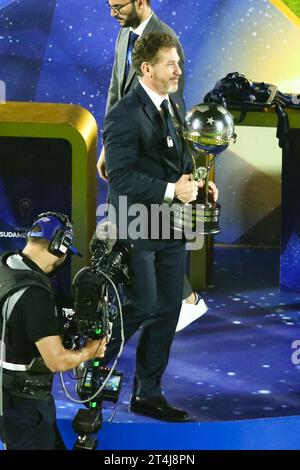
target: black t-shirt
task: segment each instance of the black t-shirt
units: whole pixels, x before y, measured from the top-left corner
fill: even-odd
[[[6,326],[6,361],[19,364],[29,364],[34,357],[39,357],[40,355],[35,342],[42,338],[49,336],[61,335],[61,318],[57,311],[54,300],[48,291],[41,287],[33,286],[28,288],[17,302],[10,316]],[[22,255],[23,261],[30,269],[46,275],[33,261]]]

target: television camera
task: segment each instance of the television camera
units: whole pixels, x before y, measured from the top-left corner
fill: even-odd
[[[110,338],[113,324],[117,317],[122,315],[121,300],[116,286],[129,281],[128,262],[129,253],[127,249],[116,241],[116,227],[109,222],[105,222],[100,225],[93,238],[90,246],[92,254],[89,266],[81,269],[76,275],[73,281],[73,287],[74,310],[64,309],[63,313],[64,319],[63,343],[67,349],[76,349],[82,347],[88,338],[93,339]],[[75,371],[77,382],[76,390],[80,400],[74,400],[67,392],[61,375],[62,384],[66,394],[73,402],[84,403],[87,408],[79,410],[73,422],[73,428],[79,435],[74,449],[95,449],[98,441],[92,435],[100,429],[102,421],[102,402],[106,400],[117,402],[122,384],[122,373],[114,370],[101,367],[100,359],[96,359],[86,364],[82,364]]]

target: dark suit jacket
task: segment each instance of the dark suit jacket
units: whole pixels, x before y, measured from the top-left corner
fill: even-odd
[[[126,84],[123,84],[125,72],[126,58],[129,36],[130,32],[130,28],[121,28],[116,41],[114,62],[112,74],[106,106],[106,113],[110,110],[113,105],[132,88],[132,86],[136,84],[138,80],[135,72],[133,68],[130,69],[126,82]],[[184,55],[182,47],[174,31],[159,19],[154,12],[146,27],[142,35],[152,32],[161,32],[169,34],[176,38],[178,53],[180,57],[180,66],[183,73],[180,80],[179,90],[182,95],[184,82]]]
[[[134,88],[115,105],[105,118],[103,136],[106,153],[106,164],[110,188],[110,201],[115,207],[119,215],[119,196],[127,196],[128,209],[132,204],[141,203],[149,207],[153,204],[159,204],[163,203],[168,182],[176,182],[182,174],[191,172],[192,167],[191,160],[187,152],[179,153],[175,145],[170,149],[167,144],[167,128],[163,118],[141,85],[137,83]],[[185,117],[185,105],[179,94],[174,94],[169,97],[178,120],[182,123]],[[140,239],[138,244],[145,249],[150,249],[151,243]],[[124,207],[120,210],[124,212]]]

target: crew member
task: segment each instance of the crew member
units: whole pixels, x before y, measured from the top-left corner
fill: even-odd
[[[1,365],[3,374],[2,395],[4,414],[2,436],[8,450],[16,450],[63,449],[64,445],[57,428],[54,402],[51,392],[53,373],[66,371],[74,368],[83,362],[98,357],[103,357],[106,347],[106,340],[89,340],[81,349],[73,351],[64,348],[61,338],[61,320],[54,299],[54,294],[48,276],[65,261],[68,253],[79,254],[73,244],[73,227],[67,216],[60,213],[48,212],[38,216],[28,234],[25,248],[21,251],[2,255],[0,259],[0,316],[2,329]]]

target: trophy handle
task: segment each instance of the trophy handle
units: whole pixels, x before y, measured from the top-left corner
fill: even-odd
[[[216,160],[219,154],[214,154],[209,152],[205,152],[205,167],[197,167],[196,160],[194,155],[194,151],[189,141],[188,143],[189,153],[191,157],[193,166],[193,177],[195,181],[204,181],[204,197],[205,195],[204,202],[205,206],[209,206],[209,177],[210,171]]]
[[[218,156],[210,153],[209,152],[206,156],[206,164],[207,172],[205,180],[205,205],[209,205],[209,179],[210,171],[216,160]]]

